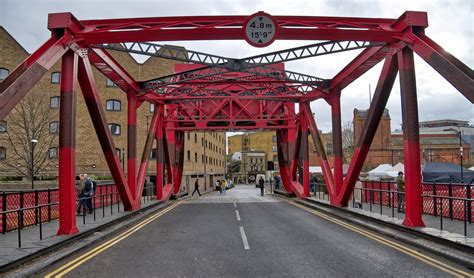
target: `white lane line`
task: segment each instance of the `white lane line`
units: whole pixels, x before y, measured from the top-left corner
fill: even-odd
[[[241,221],[240,215],[238,210],[235,210],[237,221]]]
[[[233,203],[234,207],[237,207],[237,205],[234,201]]]
[[[249,249],[250,249],[247,239],[246,234],[245,236],[244,228],[241,226],[239,226],[240,232],[243,242],[244,246],[244,249],[248,250]]]

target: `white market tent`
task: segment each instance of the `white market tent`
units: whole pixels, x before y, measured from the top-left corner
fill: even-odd
[[[368,172],[369,176],[369,180],[378,180],[382,177],[387,177],[387,170],[393,168],[390,164],[381,164],[374,169]]]
[[[398,172],[402,171],[403,173],[404,171],[404,164],[399,162],[399,163],[392,167],[388,169],[386,169],[386,174],[391,177],[396,177],[398,176]]]
[[[309,172],[313,174],[322,174],[322,168],[319,166],[310,166],[309,168]]]

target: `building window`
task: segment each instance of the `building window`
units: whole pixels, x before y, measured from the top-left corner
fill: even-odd
[[[278,161],[278,155],[273,155],[273,161]]]
[[[59,122],[50,122],[49,127],[49,132],[52,133],[59,133]]]
[[[109,87],[117,87],[117,86],[111,79],[107,78],[106,81],[106,86]]]
[[[277,152],[277,146],[272,146],[272,152]]]
[[[150,103],[149,111],[152,112],[154,112],[155,105],[152,103]]]
[[[4,147],[0,147],[0,160],[5,160],[6,158],[6,148]]]
[[[53,147],[49,149],[49,151],[48,155],[49,159],[56,159],[58,155],[58,151],[57,147]]]
[[[187,154],[187,160],[190,161],[191,155],[190,157],[190,152],[188,149]]]
[[[326,150],[328,155],[331,155],[333,152],[333,145],[331,143],[327,143],[326,146]]]
[[[0,80],[4,80],[8,75],[9,74],[9,70],[5,68],[0,68]]]
[[[201,142],[203,147],[204,147],[204,140],[205,139],[201,138]]]
[[[115,150],[116,152],[116,154],[120,160],[121,158],[121,149],[120,148],[116,148]]]
[[[153,149],[152,150],[150,154],[150,160],[156,160],[157,158],[157,149],[155,148]]]
[[[187,133],[187,139],[189,142],[190,138],[190,133]]]
[[[56,96],[50,98],[50,108],[59,108],[60,104],[60,97]]]
[[[195,153],[195,162],[198,162],[198,155],[199,154]]]
[[[5,121],[0,121],[0,133],[4,133],[7,132],[7,122]]]
[[[59,84],[60,83],[61,73],[59,72],[53,72],[51,75],[51,83],[55,84]]]
[[[205,163],[204,155],[202,155],[202,163]]]
[[[274,135],[272,137],[272,142],[277,142],[277,137],[278,136]]]
[[[194,134],[194,142],[197,143],[197,134]]]
[[[106,110],[111,111],[121,111],[121,101],[113,99],[106,101]]]
[[[111,124],[108,124],[109,129],[113,136],[114,135],[120,135],[121,133],[121,126],[119,124],[113,123],[109,123]]]

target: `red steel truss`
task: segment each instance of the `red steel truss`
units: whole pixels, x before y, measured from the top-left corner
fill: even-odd
[[[272,16],[278,26],[277,40],[327,40],[326,42],[240,59],[234,59],[149,43],[157,41],[208,40],[245,40],[242,26],[249,16],[195,16],[94,20],[78,20],[70,13],[49,14],[48,27],[52,34],[50,39],[15,69],[0,85],[0,120],[2,120],[52,66],[62,58],[59,170],[60,218],[58,234],[76,234],[74,189],[75,183],[75,115],[76,83],[79,83],[99,141],[126,210],[139,209],[149,156],[154,140],[157,148],[157,199],[166,200],[179,192],[183,171],[184,149],[184,132],[194,130],[251,130],[274,129],[277,135],[277,144],[280,172],[285,189],[301,198],[309,196],[308,134],[310,134],[322,163],[322,169],[332,205],[346,206],[368,152],[397,74],[400,78],[405,155],[406,191],[406,213],[404,226],[424,226],[422,219],[417,96],[413,55],[417,54],[436,70],[472,103],[474,99],[473,71],[430,39],[423,30],[428,26],[425,12],[406,12],[397,19],[296,16]],[[360,140],[357,144],[346,178],[342,172],[341,107],[340,99],[343,89],[382,60],[385,60]],[[128,107],[128,171],[126,177],[119,162],[92,71],[93,66],[127,93]],[[107,49],[126,51],[199,64],[177,65],[175,74],[139,83],[108,53]],[[366,48],[333,78],[325,79],[284,70],[284,62],[361,48]],[[334,163],[332,172],[309,102],[322,98],[331,106],[333,134]],[[137,166],[137,109],[144,101],[154,103],[156,107],[151,121],[140,163]],[[298,166],[302,166],[302,185],[298,181]]]

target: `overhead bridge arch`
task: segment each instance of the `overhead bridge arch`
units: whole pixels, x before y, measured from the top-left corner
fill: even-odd
[[[364,162],[396,77],[400,73],[401,96],[404,132],[406,188],[406,216],[404,224],[408,226],[423,226],[422,211],[417,98],[413,55],[417,54],[436,70],[472,103],[474,99],[473,71],[429,38],[424,31],[428,25],[426,12],[406,12],[397,19],[299,16],[272,16],[261,12],[250,16],[194,16],[93,20],[78,20],[70,13],[49,14],[48,22],[51,38],[14,70],[0,85],[0,121],[4,118],[42,76],[58,61],[62,60],[59,161],[60,222],[58,234],[71,234],[76,232],[74,190],[75,180],[75,117],[76,79],[80,86],[103,152],[126,210],[136,210],[139,206],[150,152],[154,141],[158,143],[157,166],[157,177],[163,177],[166,170],[166,180],[157,178],[157,199],[165,200],[179,192],[183,170],[184,148],[184,132],[194,130],[254,130],[271,129],[276,131],[279,164],[284,188],[302,198],[309,196],[308,134],[310,134],[322,163],[322,169],[332,205],[346,207],[358,175]],[[357,144],[346,178],[342,173],[341,106],[340,98],[344,88],[381,61],[383,66],[360,140]],[[110,133],[92,71],[94,67],[126,93],[128,102],[128,176],[124,174]],[[263,47],[275,40],[300,40],[323,41],[293,48],[245,58],[224,57],[155,43],[185,40],[248,40],[253,46]],[[140,82],[136,80],[109,54],[108,49],[165,58],[190,63],[176,66],[174,74]],[[333,77],[314,76],[285,70],[284,62],[346,51],[362,49],[360,53]],[[323,98],[331,106],[332,118],[334,164],[332,173],[309,102]],[[136,164],[137,120],[137,109],[144,102],[154,103],[156,107],[148,127],[148,132],[140,163]],[[297,168],[303,167],[303,185],[298,182]],[[252,24],[253,20],[265,22],[258,31]]]

